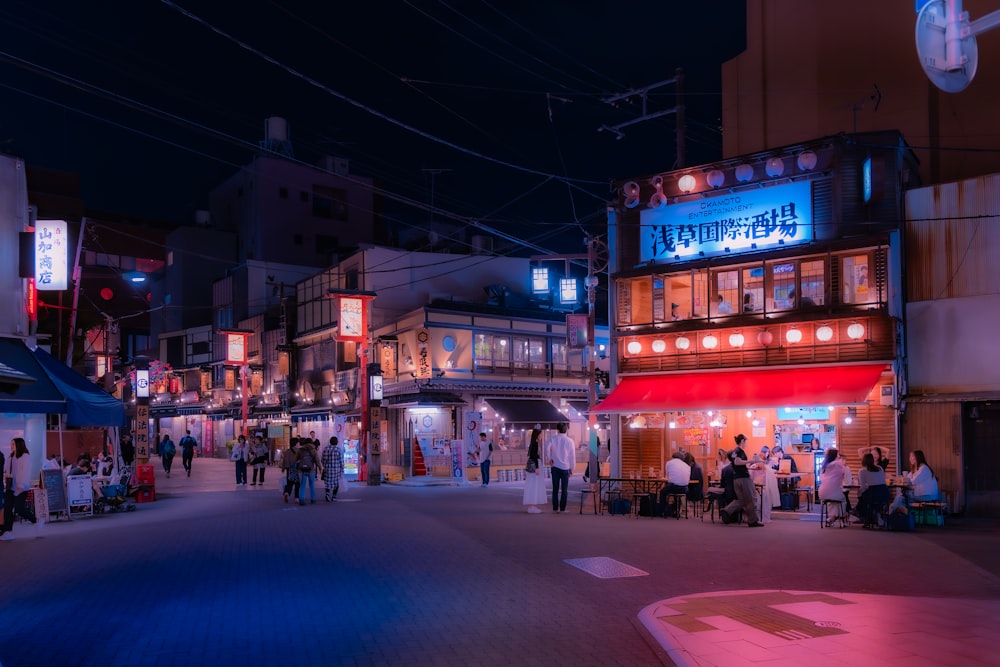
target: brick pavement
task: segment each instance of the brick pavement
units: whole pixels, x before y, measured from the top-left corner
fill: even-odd
[[[874,533],[858,529],[822,530],[812,521],[774,521],[760,531],[700,521],[583,515],[573,513],[529,515],[522,510],[519,483],[461,487],[353,486],[343,502],[301,507],[282,503],[277,470],[269,469],[266,487],[236,488],[229,461],[197,459],[191,479],[176,465],[171,479],[157,478],[158,501],[131,512],[47,525],[44,539],[20,538],[0,544],[1,585],[0,662],[4,665],[283,665],[636,665],[705,664],[654,620],[679,598],[760,590],[808,591],[883,598],[913,596],[993,611],[1000,596],[1000,566],[993,557],[999,537],[994,526],[968,523],[910,534]],[[649,575],[600,579],[565,561],[605,556]],[[756,647],[758,628],[728,627],[732,637]]]

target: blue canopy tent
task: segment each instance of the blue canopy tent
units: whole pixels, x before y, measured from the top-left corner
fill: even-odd
[[[0,413],[41,414],[56,414],[65,413],[67,408],[66,399],[40,365],[21,339],[0,338],[0,363],[9,371],[5,373],[5,380],[0,389]]]
[[[35,358],[47,376],[65,398],[66,406],[66,426],[111,426],[118,427],[126,425],[126,415],[123,403],[68,367],[40,348],[36,348],[33,353]]]

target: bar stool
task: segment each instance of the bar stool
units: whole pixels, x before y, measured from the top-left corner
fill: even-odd
[[[795,490],[798,495],[805,494],[806,499],[807,509],[810,513],[812,511],[813,501],[814,487],[810,486],[797,486]]]
[[[832,523],[829,519],[829,507],[835,504],[839,509],[839,516],[833,521],[839,521],[841,529],[847,527],[845,507],[845,501],[826,499],[821,499],[820,523],[821,529],[825,527],[832,527]]]
[[[666,505],[664,508],[665,516],[670,516],[670,508],[673,508],[673,515],[675,519],[679,520],[683,507],[683,512],[684,518],[688,518],[686,498],[686,492],[668,493],[666,496]]]

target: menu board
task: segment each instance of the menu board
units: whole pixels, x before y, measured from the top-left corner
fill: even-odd
[[[41,472],[41,484],[47,497],[49,514],[55,514],[68,512],[66,489],[63,482],[63,475],[61,469],[43,469]]]
[[[70,516],[79,515],[89,515],[93,513],[93,491],[90,475],[71,475],[67,477],[67,494]]]

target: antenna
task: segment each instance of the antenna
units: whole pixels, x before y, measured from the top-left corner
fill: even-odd
[[[1000,9],[970,23],[968,12],[962,11],[962,0],[927,0],[919,7],[915,34],[916,46],[921,65],[931,82],[945,92],[960,92],[970,84],[976,74],[978,63],[978,49],[975,37],[1000,25]]]

